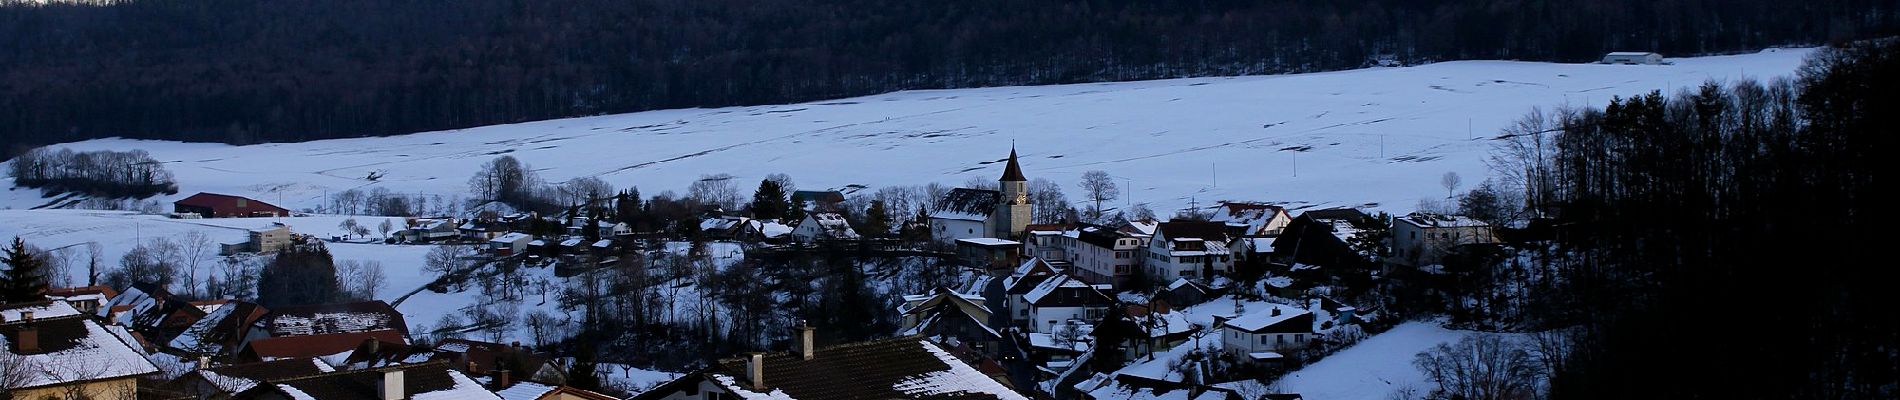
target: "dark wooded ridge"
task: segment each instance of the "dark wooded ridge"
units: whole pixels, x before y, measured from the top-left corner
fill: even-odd
[[[793,102],[904,90],[1314,71],[1366,66],[1382,59],[1409,62],[1480,58],[1587,61],[1613,50],[1657,51],[1672,55],[1706,54],[1893,34],[1900,1],[1668,0],[1583,1],[1403,0],[1324,1],[1252,0],[1137,1],[609,0],[530,1],[518,0],[141,0],[40,4],[40,0],[0,0],[0,149],[16,155],[22,146],[110,136],[246,143],[379,135],[649,109]]]

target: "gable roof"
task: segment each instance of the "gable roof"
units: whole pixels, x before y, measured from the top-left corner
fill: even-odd
[[[1117,240],[1122,238],[1121,233],[1116,230],[1103,226],[1083,223],[1078,225],[1075,230],[1077,237],[1077,241],[1086,244],[1101,248],[1110,249],[1115,249]]]
[[[619,400],[613,397],[589,391],[562,385],[551,385],[530,381],[517,381],[512,386],[496,391],[496,395],[505,400],[534,400],[563,398],[569,396],[592,400]]]
[[[383,301],[374,300],[357,302],[313,305],[285,306],[274,309],[255,323],[273,337],[313,335],[384,330],[395,330],[402,336],[407,336],[407,327],[402,314]]]
[[[1155,235],[1171,239],[1186,239],[1190,238],[1226,243],[1228,237],[1223,223],[1204,221],[1169,221],[1158,224]]]
[[[1314,315],[1309,311],[1301,308],[1268,303],[1268,309],[1254,310],[1226,322],[1225,326],[1234,329],[1251,333],[1313,333]]]
[[[315,358],[290,358],[280,360],[228,365],[193,371],[167,384],[167,386],[180,387],[187,380],[200,380],[227,394],[234,394],[247,391],[269,382],[280,380],[317,375],[336,371],[333,367]]]
[[[224,304],[197,321],[169,342],[168,347],[191,354],[225,354],[236,349],[227,347],[238,344],[245,336],[251,324],[268,311],[255,303],[235,301]]]
[[[1370,219],[1370,216],[1358,209],[1352,208],[1333,208],[1331,209],[1326,209],[1305,211],[1300,214],[1299,218],[1307,218],[1317,220],[1343,220],[1358,224]]]
[[[1470,217],[1459,215],[1450,215],[1415,212],[1402,217],[1397,218],[1397,221],[1421,228],[1446,228],[1469,227],[1487,227],[1488,223]]]
[[[959,220],[984,221],[988,219],[992,213],[996,211],[996,205],[1000,202],[1001,193],[994,190],[963,188],[956,188],[949,191],[937,204],[930,214],[930,218]]]
[[[1068,307],[1098,305],[1104,306],[1111,304],[1115,301],[1102,293],[1093,286],[1079,279],[1066,275],[1057,275],[1038,284],[1035,288],[1024,294],[1024,299],[1031,304],[1041,307]]]
[[[76,313],[56,318],[41,318],[36,314],[33,320],[11,320],[0,324],[0,336],[4,336],[4,347],[0,347],[0,355],[11,359],[7,368],[30,372],[1,383],[8,389],[20,389],[136,376],[159,372],[158,368],[141,353],[105,327]],[[22,350],[21,332],[29,329],[34,331],[38,348],[30,352]],[[18,309],[20,305],[6,305],[0,309]],[[39,303],[28,303],[27,307],[40,307]]]
[[[802,229],[806,223],[813,224],[818,236],[842,239],[854,239],[859,236],[852,228],[842,214],[834,212],[816,212],[807,214],[807,218],[800,223]]]
[[[1254,235],[1265,234],[1265,227],[1275,219],[1288,214],[1283,207],[1264,203],[1240,202],[1223,202],[1220,206],[1220,212],[1215,212],[1210,221],[1223,223],[1227,226],[1239,229],[1240,233],[1244,235]]]
[[[764,355],[762,374],[766,388],[765,392],[751,391],[746,372],[747,358],[741,357],[724,359],[702,377],[743,399],[790,399],[811,400],[852,399],[972,399],[1023,400],[1027,399],[933,343],[916,337],[901,337],[816,349],[812,359],[804,360],[799,354],[777,353]]]

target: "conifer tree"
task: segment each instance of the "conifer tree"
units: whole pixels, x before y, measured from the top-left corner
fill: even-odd
[[[4,302],[11,303],[39,301],[45,299],[44,294],[47,288],[44,269],[45,263],[30,250],[21,238],[15,237],[11,245],[7,250],[4,262],[9,268],[1,278],[0,286],[4,291],[0,296],[4,296]]]

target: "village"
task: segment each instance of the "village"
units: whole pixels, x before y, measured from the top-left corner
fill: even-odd
[[[322,251],[328,243],[435,245],[427,263],[442,275],[427,290],[474,286],[535,294],[517,272],[538,275],[544,299],[549,279],[591,285],[624,280],[629,270],[738,267],[703,261],[720,252],[771,268],[788,268],[786,260],[848,256],[855,260],[900,260],[936,278],[890,288],[892,296],[849,305],[871,319],[828,326],[791,315],[776,315],[713,348],[737,349],[711,363],[662,374],[642,387],[602,387],[616,372],[584,352],[609,346],[583,343],[616,336],[598,330],[600,308],[628,305],[593,286],[594,296],[561,291],[568,330],[553,329],[544,320],[521,323],[535,333],[530,343],[487,330],[510,321],[425,325],[380,300],[270,306],[231,298],[189,298],[156,283],[45,289],[43,301],[6,303],[7,371],[26,379],[8,386],[15,394],[89,393],[97,398],[208,399],[212,398],[535,399],[911,398],[948,392],[962,398],[1117,399],[1301,399],[1271,384],[1278,378],[1407,320],[1434,314],[1418,306],[1399,308],[1395,286],[1421,293],[1454,291],[1445,259],[1493,251],[1504,232],[1468,216],[1422,213],[1393,217],[1352,208],[1295,209],[1238,199],[1160,219],[1145,210],[1074,209],[1038,210],[1027,172],[1012,149],[995,184],[947,189],[934,202],[895,222],[881,198],[854,210],[850,194],[838,191],[783,191],[770,179],[742,210],[701,203],[672,220],[657,216],[660,199],[644,207],[650,214],[623,212],[630,196],[590,196],[555,215],[480,207],[454,217],[410,218],[373,228],[349,219],[330,237],[305,234],[282,222],[261,222],[244,237],[216,245],[226,258]],[[173,203],[171,218],[269,220],[296,214],[267,201],[202,192]],[[718,295],[688,273],[675,277],[704,298]],[[729,305],[711,326],[746,327]],[[610,360],[655,360],[666,358],[635,353]],[[645,304],[669,308],[685,298]],[[895,329],[864,333],[865,326]]]

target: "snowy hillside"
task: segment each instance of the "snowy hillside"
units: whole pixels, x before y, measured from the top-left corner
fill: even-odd
[[[506,153],[534,166],[550,181],[598,175],[618,187],[638,186],[646,193],[683,189],[701,174],[730,173],[749,183],[772,173],[789,173],[803,189],[963,182],[971,176],[995,179],[1012,142],[1023,153],[1025,174],[1062,183],[1079,199],[1075,183],[1082,172],[1099,168],[1125,180],[1135,202],[1147,202],[1163,214],[1191,203],[1228,199],[1271,201],[1295,205],[1375,205],[1403,213],[1421,198],[1445,196],[1438,177],[1448,171],[1463,174],[1468,188],[1487,175],[1482,159],[1490,136],[1533,106],[1600,104],[1613,97],[1724,80],[1791,75],[1809,50],[1779,50],[1747,55],[1674,59],[1674,65],[1642,66],[1476,61],[1297,75],[1183,79],[1139,82],[901,92],[805,104],[659,111],[525,123],[389,137],[243,146],[108,139],[59,145],[75,149],[145,149],[177,175],[181,192],[166,202],[201,191],[245,195],[300,210],[318,205],[325,193],[380,185],[401,193],[466,195],[466,181],[478,164]],[[25,209],[48,203],[34,190],[0,191],[0,208]]]

